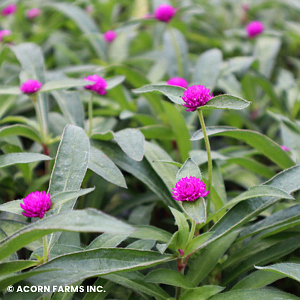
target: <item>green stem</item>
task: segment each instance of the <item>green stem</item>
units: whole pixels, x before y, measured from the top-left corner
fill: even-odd
[[[178,75],[179,77],[183,77],[183,63],[181,54],[179,46],[175,36],[174,31],[171,25],[170,24],[169,28],[171,36],[175,51],[177,61],[178,69]]]
[[[191,229],[189,235],[188,242],[186,243],[189,243],[193,238],[195,234],[196,225],[196,221],[192,219],[191,222]]]
[[[91,93],[91,95],[88,105],[88,113],[89,123],[89,127],[88,136],[91,136],[92,131],[92,127],[93,111],[93,93]]]
[[[204,137],[207,152],[208,164],[208,179],[207,190],[211,191],[212,183],[212,167],[211,150],[209,141],[208,136],[206,130],[203,114],[202,110],[200,109],[196,110],[198,111],[199,118],[201,125]],[[210,193],[208,198],[207,205],[207,210],[206,208],[207,213],[207,217],[208,217],[210,208]]]
[[[180,295],[181,291],[181,287],[178,287],[177,285],[176,289],[175,300],[179,300]]]
[[[47,236],[44,236],[43,239],[43,262],[47,262],[48,260],[48,247],[47,240]]]
[[[35,99],[33,96],[31,99],[32,101],[36,112],[36,116],[38,121],[40,132],[41,140],[43,144],[47,144],[46,141],[46,134],[45,134],[43,125],[41,113],[37,99],[35,94]]]

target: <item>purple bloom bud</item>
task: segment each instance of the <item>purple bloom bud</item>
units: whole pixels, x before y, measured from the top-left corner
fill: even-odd
[[[199,107],[205,105],[213,96],[210,91],[209,89],[204,86],[200,85],[195,85],[188,87],[186,91],[184,93],[182,99],[187,104],[183,104],[183,106],[188,107],[187,111],[194,111]]]
[[[281,145],[282,150],[289,152],[290,150],[290,148],[284,145]]]
[[[84,86],[85,88],[93,91],[99,94],[100,95],[104,95],[106,92],[107,83],[106,82],[103,78],[96,74],[92,75],[90,75],[83,79],[90,81],[94,81],[95,83],[95,84]]]
[[[103,34],[103,36],[104,40],[109,43],[110,43],[116,38],[117,34],[115,31],[111,30],[108,31]]]
[[[145,19],[153,18],[153,15],[151,14],[146,14],[142,17]]]
[[[27,217],[34,217],[43,218],[45,213],[45,212],[49,210],[51,206],[51,203],[50,194],[43,191],[40,192],[38,191],[31,193],[24,198],[23,199],[23,203],[20,203],[21,208],[24,210],[23,215]]]
[[[154,15],[156,19],[166,23],[170,22],[170,21],[176,13],[177,11],[178,10],[170,5],[166,4],[162,4],[155,10]]]
[[[93,6],[89,5],[85,7],[85,12],[88,13],[92,13],[94,10]]]
[[[264,30],[264,25],[259,21],[252,21],[246,26],[246,30],[249,38],[252,38],[256,36],[257,35],[261,34]]]
[[[14,14],[16,11],[17,10],[17,6],[14,4],[10,4],[7,6],[3,9],[2,8],[1,15],[6,16],[12,14]]]
[[[4,36],[8,36],[11,35],[11,31],[9,30],[0,30],[0,41],[2,41],[4,37]]]
[[[242,8],[245,12],[249,11],[250,8],[249,4],[245,3],[242,4]]]
[[[184,255],[184,251],[182,249],[178,249],[179,254],[182,256]]]
[[[36,80],[30,79],[29,79],[21,85],[20,90],[25,94],[31,94],[35,93],[41,88],[42,84],[42,83]]]
[[[41,14],[41,10],[38,8],[33,8],[29,10],[28,10],[26,14],[26,16],[28,19],[32,19],[35,18]]]
[[[172,77],[174,78],[170,78],[167,82],[167,84],[181,87],[186,88],[187,88],[188,84],[188,83],[184,78],[178,77]]]
[[[173,193],[172,197],[177,201],[194,201],[200,197],[204,197],[208,195],[209,191],[206,191],[206,186],[203,182],[203,181],[198,178],[192,176],[183,178],[177,182],[175,188],[173,188]]]

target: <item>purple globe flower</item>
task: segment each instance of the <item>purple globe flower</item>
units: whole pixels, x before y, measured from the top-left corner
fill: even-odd
[[[10,15],[15,13],[17,9],[17,6],[14,4],[10,4],[7,6],[3,9],[2,8],[1,15],[5,16]]]
[[[291,151],[290,150],[290,148],[284,145],[281,145],[282,150],[286,151],[287,152]]]
[[[173,193],[172,197],[177,201],[194,201],[200,197],[204,197],[208,195],[209,191],[206,191],[206,186],[203,182],[203,181],[198,178],[192,176],[183,178],[177,182],[175,188],[173,188]]]
[[[103,78],[96,74],[92,75],[90,75],[83,79],[90,81],[94,81],[95,83],[93,84],[84,86],[85,88],[93,91],[99,94],[99,95],[103,95],[106,94],[106,90],[107,84],[105,80]]]
[[[20,90],[25,94],[31,94],[35,93],[41,88],[42,84],[42,83],[36,80],[30,79],[29,79],[21,85]]]
[[[177,11],[178,10],[170,5],[166,4],[161,4],[154,12],[154,16],[157,20],[168,23],[173,17],[176,13]]]
[[[28,19],[32,19],[35,18],[41,14],[41,10],[38,8],[33,8],[29,10],[28,10],[26,14],[26,16]]]
[[[2,41],[4,37],[4,36],[8,36],[11,35],[11,31],[9,30],[0,30],[0,41]]]
[[[246,27],[247,34],[249,38],[252,38],[260,34],[264,31],[264,25],[259,21],[251,21]]]
[[[187,88],[188,84],[188,83],[184,78],[178,77],[172,77],[174,78],[170,78],[167,82],[167,84],[181,87],[186,88]]]
[[[34,217],[43,218],[45,214],[45,212],[49,210],[51,206],[51,199],[50,194],[43,191],[40,192],[38,191],[31,193],[24,198],[23,199],[23,203],[20,203],[21,208],[24,210],[23,215],[27,217]]]
[[[210,91],[209,89],[204,86],[200,85],[195,85],[188,87],[186,91],[184,93],[182,99],[187,104],[183,104],[183,106],[188,107],[187,111],[194,111],[199,107],[205,105],[213,96]]]
[[[117,37],[117,33],[115,31],[111,30],[108,31],[103,34],[103,36],[104,40],[108,43],[110,43]]]

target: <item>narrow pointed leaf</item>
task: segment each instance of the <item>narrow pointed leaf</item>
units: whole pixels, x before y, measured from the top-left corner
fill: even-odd
[[[105,79],[107,84],[107,85],[106,89],[108,90],[113,88],[121,83],[125,80],[125,76],[121,75],[123,76],[117,76]]]
[[[65,89],[77,87],[82,87],[86,85],[94,83],[92,81],[88,81],[83,79],[65,78],[63,79],[52,81],[46,82],[41,88],[39,91],[40,92],[47,92],[55,90]]]
[[[183,178],[188,177],[195,177],[200,179],[201,181],[202,177],[201,172],[199,168],[195,162],[190,158],[188,158],[178,172],[176,176],[176,182],[177,182]]]
[[[224,94],[226,95],[221,95],[214,97],[210,100],[203,106],[202,105],[201,109],[220,109],[239,110],[244,109],[250,105],[250,102],[241,98],[235,96]]]
[[[224,287],[213,285],[206,285],[208,286],[203,286],[195,288],[196,289],[189,290],[185,293],[181,295],[179,299],[182,300],[196,300],[194,299],[201,300],[205,300],[210,299],[210,297],[221,292],[223,289],[224,291]]]
[[[21,94],[20,87],[14,86],[8,87],[10,86],[4,86],[0,88],[0,95],[17,95]]]

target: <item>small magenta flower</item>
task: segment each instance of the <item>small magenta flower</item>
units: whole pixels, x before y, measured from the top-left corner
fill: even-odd
[[[44,191],[38,192],[40,191],[36,191],[27,195],[24,199],[23,197],[23,203],[20,203],[21,208],[24,210],[23,215],[27,217],[34,217],[43,218],[45,214],[45,212],[49,210],[51,206],[51,198],[50,194]]]
[[[249,38],[252,38],[260,34],[264,31],[264,25],[259,21],[251,21],[246,27],[247,34]]]
[[[242,4],[242,9],[246,12],[248,12],[250,8],[249,4],[245,3]]]
[[[194,111],[199,107],[205,105],[212,97],[213,99],[213,94],[211,94],[210,89],[206,88],[205,86],[199,85],[194,85],[189,87],[188,87],[186,91],[184,91],[184,93],[182,97],[183,101],[187,104],[183,104],[183,106],[188,107],[187,111]]]
[[[94,81],[95,83],[93,84],[84,86],[85,88],[93,91],[99,94],[99,95],[103,95],[106,94],[106,90],[107,84],[105,80],[103,78],[96,74],[92,75],[90,75],[83,79],[90,81]]]
[[[2,41],[5,36],[8,36],[12,34],[13,33],[9,30],[0,30],[0,41]]]
[[[26,16],[28,19],[32,19],[35,18],[41,14],[41,10],[38,8],[33,8],[29,10],[28,10],[26,14]]]
[[[182,249],[178,249],[178,251],[181,257],[182,256],[184,255],[184,251]]]
[[[115,31],[111,30],[108,31],[103,34],[103,36],[104,40],[108,43],[110,43],[117,37],[117,33]]]
[[[90,12],[91,14],[94,10],[93,6],[89,5],[85,7],[85,12],[90,14]]]
[[[157,20],[168,23],[173,17],[176,13],[177,11],[178,10],[170,5],[166,4],[161,4],[154,12],[154,16]]]
[[[17,6],[14,4],[10,4],[7,6],[3,9],[2,8],[1,15],[4,16],[10,15],[15,13],[17,9]]]
[[[290,150],[290,148],[284,145],[281,145],[282,150],[286,151],[287,152],[291,151]]]
[[[203,182],[203,181],[198,178],[192,176],[183,178],[177,182],[175,188],[173,188],[173,193],[172,197],[177,201],[194,201],[200,197],[204,197],[208,195],[209,191],[206,191],[206,186]]]
[[[21,85],[20,90],[25,94],[31,94],[35,93],[41,88],[42,84],[42,83],[36,80],[30,79],[29,79]]]
[[[178,77],[172,77],[174,78],[170,78],[167,82],[167,84],[181,87],[186,88],[187,88],[188,84],[188,83],[184,78]]]

